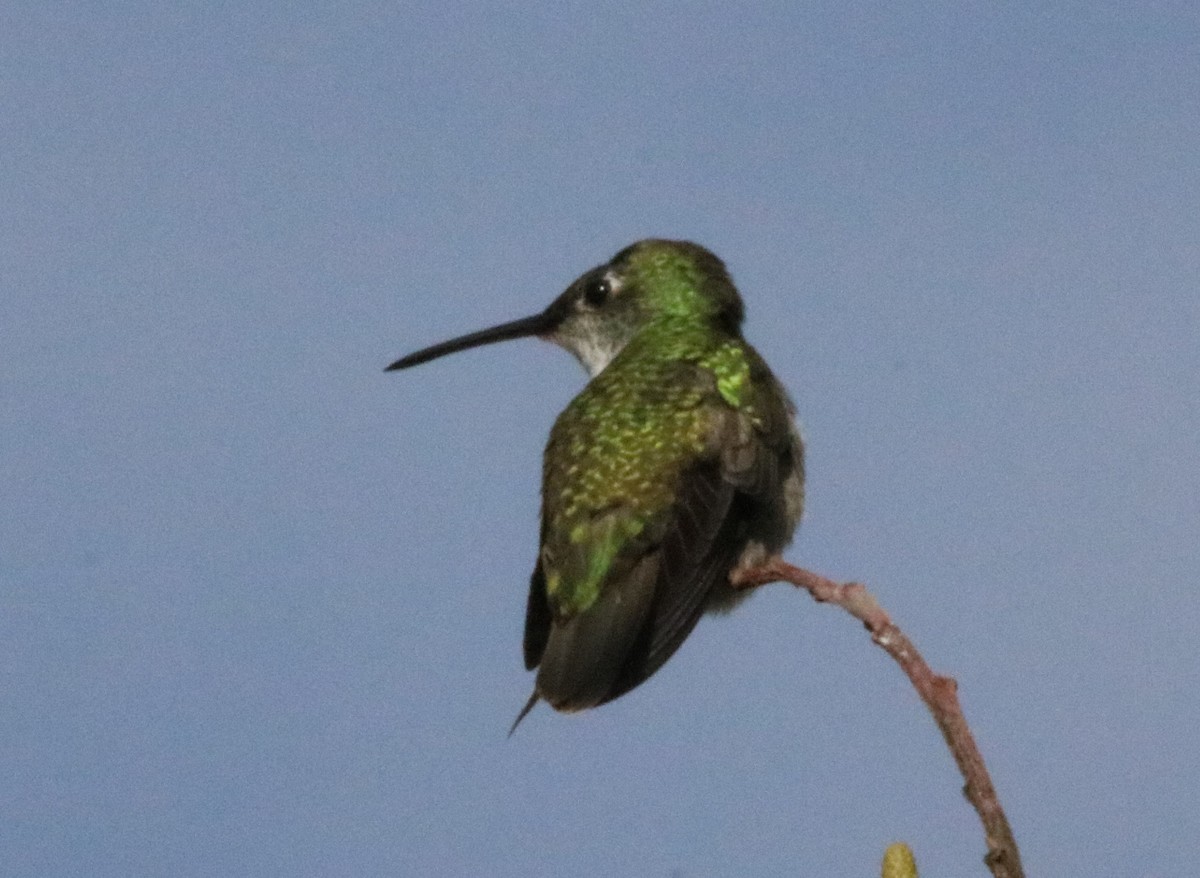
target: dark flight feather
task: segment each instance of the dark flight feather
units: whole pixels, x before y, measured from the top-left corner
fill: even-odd
[[[558,710],[579,710],[598,705],[610,699],[613,685],[633,657],[631,652],[640,639],[653,602],[659,571],[659,554],[655,552],[645,555],[631,568],[619,587],[606,587],[587,611],[552,621],[540,663],[536,686],[538,693]]]

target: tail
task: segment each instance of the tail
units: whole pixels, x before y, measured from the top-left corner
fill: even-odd
[[[535,686],[535,689],[526,703],[519,713],[509,730],[508,736],[510,739],[521,722],[531,711],[540,699],[540,696]]]

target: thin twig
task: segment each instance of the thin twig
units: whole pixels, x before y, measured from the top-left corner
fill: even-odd
[[[935,674],[906,635],[896,626],[867,589],[859,583],[841,584],[778,559],[739,573],[733,584],[745,590],[780,580],[807,590],[816,601],[836,604],[864,623],[875,642],[899,664],[932,714],[966,782],[963,792],[978,813],[982,823],[988,848],[984,861],[995,878],[1024,878],[1017,845],[983,760],[964,716],[956,694],[957,682],[952,678]]]

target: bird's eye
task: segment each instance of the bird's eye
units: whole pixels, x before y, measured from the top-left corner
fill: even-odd
[[[612,291],[611,282],[605,277],[601,276],[590,280],[586,286],[583,295],[584,300],[590,307],[599,308],[606,303]]]

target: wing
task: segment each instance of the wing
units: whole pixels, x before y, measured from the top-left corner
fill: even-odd
[[[615,698],[643,682],[664,664],[688,636],[716,594],[727,589],[728,578],[750,540],[759,538],[765,523],[770,529],[781,508],[780,484],[783,469],[790,464],[791,442],[771,442],[776,424],[746,410],[720,408],[710,427],[710,441],[716,457],[686,472],[660,549],[661,563],[655,601],[643,637],[644,648],[634,652],[608,698]],[[781,412],[784,437],[789,435],[788,411]]]
[[[710,462],[687,473],[661,546],[657,549],[658,567],[654,599],[636,649],[632,650],[621,672],[606,695],[605,701],[618,697],[646,680],[670,658],[694,628],[714,587],[726,579],[741,550],[741,541],[736,538],[739,521],[738,507],[742,505],[733,485],[724,478],[718,465]]]
[[[735,489],[721,478],[718,467],[709,464],[688,477],[684,495],[671,512],[662,539],[626,549],[625,556],[634,558],[620,576],[608,577],[596,601],[583,612],[555,618],[549,602],[541,561],[533,573],[526,619],[525,652],[527,667],[540,666],[535,692],[560,710],[579,710],[612,700],[647,679],[671,656],[699,620],[707,596],[718,577],[726,576],[737,558],[734,546],[723,552],[716,549],[718,533],[727,520]]]
[[[737,408],[718,398],[714,387],[706,402],[705,455],[675,476],[674,502],[633,536],[621,539],[600,583],[598,596],[582,613],[556,613],[553,599],[547,595],[545,558],[540,559],[532,577],[525,632],[526,667],[540,666],[535,692],[560,710],[584,709],[613,699],[642,683],[667,661],[695,626],[715,588],[724,585],[757,525],[778,494],[782,466],[787,465],[789,411],[757,413],[751,408]],[[601,534],[612,520],[622,520],[622,509],[609,510],[589,525]],[[592,558],[565,565],[577,569]],[[590,546],[605,542],[600,537],[587,540]],[[551,566],[562,567],[564,558],[558,557]],[[785,437],[782,443],[771,440],[776,434]]]

